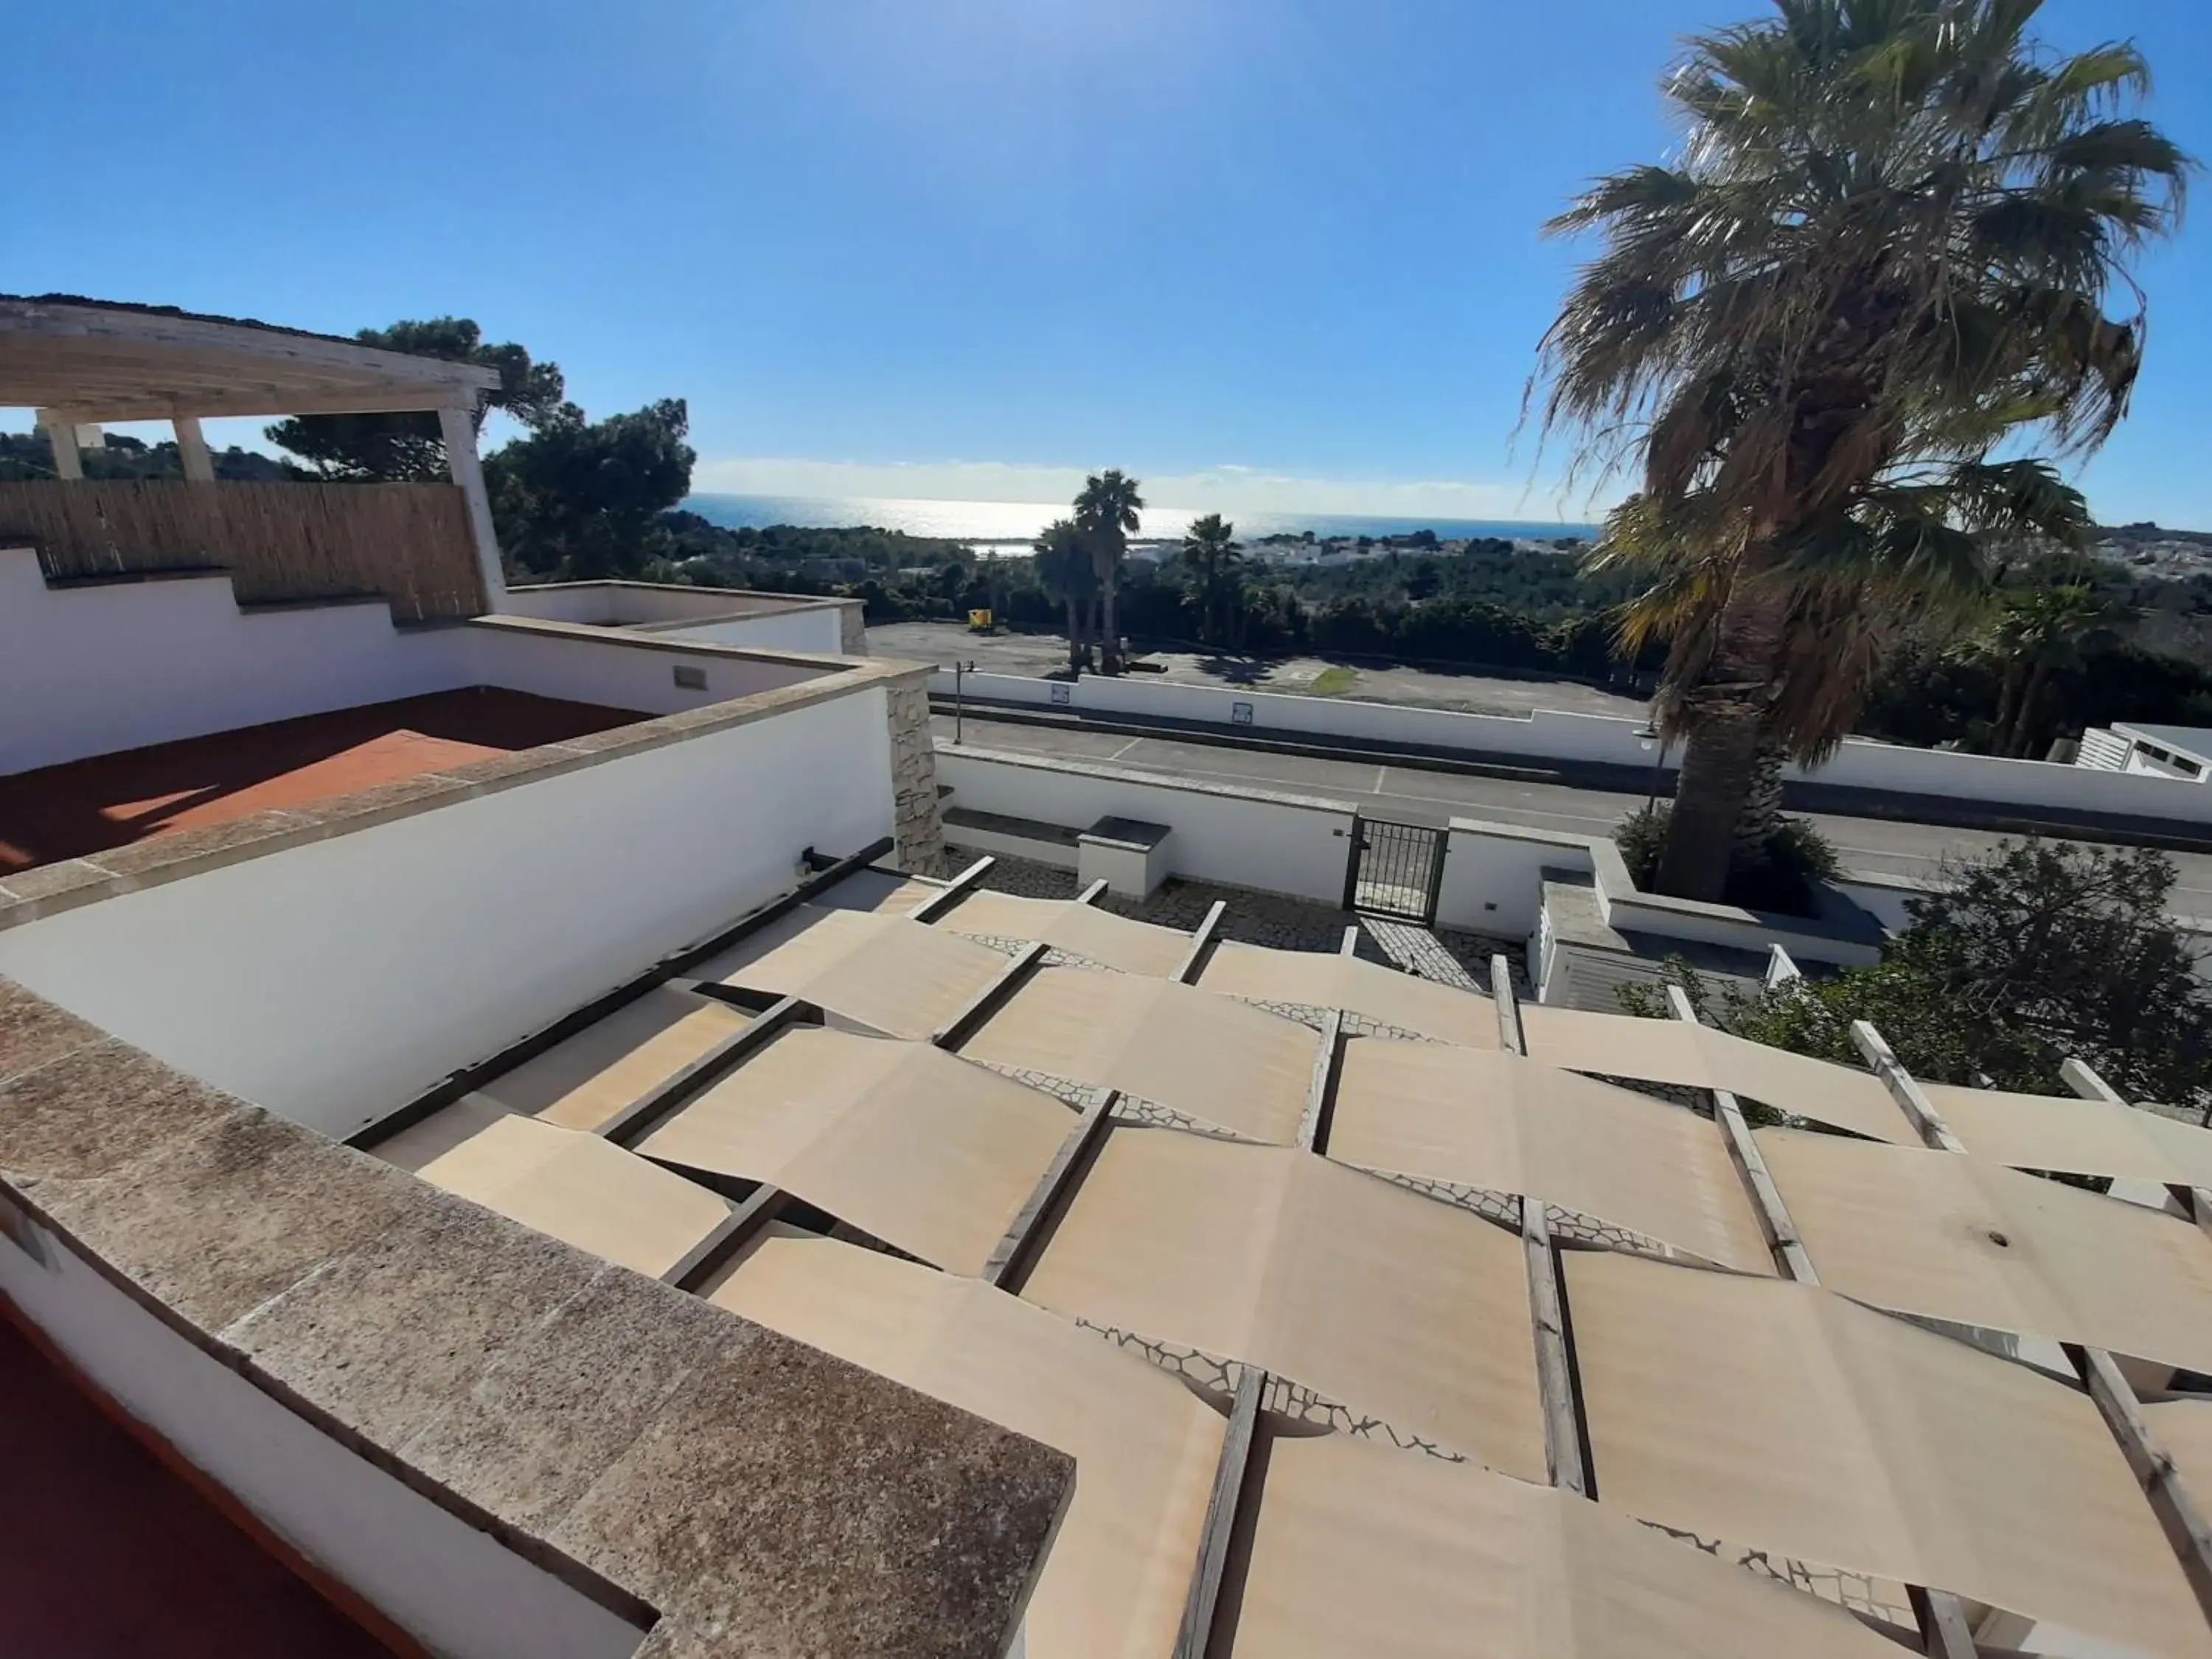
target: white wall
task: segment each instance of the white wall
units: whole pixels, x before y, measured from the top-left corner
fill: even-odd
[[[1176,875],[1335,902],[1341,901],[1352,808],[1347,804],[1301,800],[1029,762],[1016,757],[940,747],[936,757],[939,781],[954,789],[947,805],[1033,819],[1081,830],[1103,816],[1116,815],[1171,826],[1164,850],[1170,871]],[[948,839],[963,845],[981,845],[957,827],[948,827]]]
[[[1384,743],[1414,744],[1480,754],[1650,767],[1657,753],[1635,720],[1540,710],[1527,717],[1491,716],[1330,698],[1306,697],[1176,684],[1146,676],[1083,678],[1074,682],[979,673],[965,677],[965,691],[973,697],[1039,706],[1249,726],[1254,732],[1352,738]],[[1820,768],[1791,774],[1820,782],[2029,808],[2041,807],[2200,823],[2212,822],[2212,791],[2197,781],[1850,740]],[[953,695],[953,676],[941,670],[932,685],[936,696]],[[1237,720],[1238,705],[1249,710],[1249,722]]]
[[[455,1069],[494,1052],[792,884],[802,848],[848,854],[892,831],[893,812],[885,692],[875,687],[90,904],[0,933],[0,971],[185,1071],[332,1136],[350,1134]]]
[[[653,628],[650,637],[659,640],[694,640],[764,650],[779,649],[837,654],[842,647],[839,609],[827,606],[820,609],[771,612]]]
[[[0,549],[0,775],[207,733],[469,685],[477,675],[461,629],[395,630],[384,603],[240,612],[228,577],[166,580],[76,588],[47,588],[30,550]]]
[[[37,1229],[38,1259],[0,1236],[0,1288],[98,1387],[232,1495],[275,1534],[437,1653],[463,1659],[623,1659],[640,1644],[641,1631],[349,1450],[155,1318],[44,1229]]]
[[[1594,866],[1589,837],[1455,819],[1451,825],[1437,906],[1437,924],[1516,939],[1534,933],[1540,923],[1542,872],[1549,869],[1589,872]]]
[[[708,650],[693,653],[647,647],[623,633],[540,632],[488,620],[464,625],[474,682],[653,714],[674,713],[805,682],[837,672],[834,666],[753,660]],[[674,684],[678,666],[696,668],[706,677],[704,690],[687,690]]]

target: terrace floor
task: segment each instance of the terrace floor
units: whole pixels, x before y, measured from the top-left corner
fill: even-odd
[[[429,772],[607,729],[648,717],[637,712],[538,696],[495,687],[476,687],[309,716],[119,752],[0,778],[0,875],[116,848],[167,832],[204,827],[272,809],[294,808]]]
[[[6,1319],[0,1319],[0,1468],[7,1471],[5,1503],[0,1503],[0,1608],[4,1608],[5,1651],[25,1656],[70,1656],[71,1659],[253,1659],[313,1655],[329,1659],[390,1659],[391,1650],[341,1613],[120,1427],[52,1366]]]

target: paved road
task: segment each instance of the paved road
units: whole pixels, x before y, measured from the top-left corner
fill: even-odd
[[[1531,783],[1375,763],[1308,757],[1152,738],[1000,722],[969,715],[966,740],[976,746],[1103,762],[1194,779],[1353,799],[1376,816],[1435,824],[1457,815],[1588,835],[1605,835],[1628,812],[1643,805],[1643,797],[1555,784]],[[1817,813],[1806,815],[1834,845],[1846,870],[1924,878],[1944,855],[1978,852],[2002,837],[1990,832]],[[2172,908],[2185,915],[2212,917],[2212,854],[2169,854],[2180,872]],[[942,745],[952,741],[953,720],[939,714],[933,724]]]

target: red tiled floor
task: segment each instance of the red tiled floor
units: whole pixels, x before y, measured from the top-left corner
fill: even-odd
[[[0,778],[0,873],[84,855],[168,832],[224,822],[269,809],[297,806],[447,767],[610,728],[647,717],[639,713],[532,696],[499,688],[472,688],[302,718],[87,759]]]
[[[0,1317],[0,1651],[15,1659],[392,1659],[392,1652],[265,1551],[57,1372],[14,1325]]]

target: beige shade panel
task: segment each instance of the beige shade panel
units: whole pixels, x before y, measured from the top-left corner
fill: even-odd
[[[696,977],[771,994],[797,996],[893,1036],[924,1040],[945,1025],[1009,966],[1006,957],[986,945],[901,915],[801,906],[776,923],[696,969]]]
[[[1171,981],[1075,967],[1054,967],[1036,971],[961,1049],[975,1060],[1110,1087],[1199,1118],[1252,1139],[1286,1144],[1295,1139],[1309,1091],[1318,1039],[1311,1029],[1224,997]]]
[[[823,908],[851,909],[896,916],[908,916],[915,908],[943,891],[942,884],[872,868],[858,871],[817,896],[810,902]]]
[[[564,1242],[652,1277],[665,1273],[725,1219],[730,1206],[715,1194],[597,1136],[515,1114],[483,1097],[472,1095],[383,1145],[378,1154],[437,1186]]]
[[[481,1085],[476,1092],[515,1112],[534,1115],[560,1127],[592,1132],[746,1025],[751,1018],[745,1012],[690,991],[661,985],[522,1065]]]
[[[1024,1296],[1071,1316],[1264,1366],[1348,1408],[1522,1477],[1542,1480],[1545,1470],[1524,1255],[1520,1238],[1468,1214],[1292,1148],[1241,1145],[1163,1129],[1115,1127],[1024,1284]]]
[[[2069,1340],[2200,1370],[2212,1370],[2212,1241],[2191,1223],[1971,1156],[1853,1141],[1810,1132],[1773,1129],[1756,1132],[1765,1158],[1824,1284],[1838,1292],[1891,1308],[1970,1325]]]
[[[1066,900],[1041,900],[988,891],[972,893],[942,917],[937,925],[952,932],[992,938],[1041,941],[1126,973],[1158,977],[1173,973],[1190,951],[1192,937],[1179,931],[1129,919],[1093,905]]]
[[[2178,1659],[2212,1654],[2212,1634],[2108,1430],[2084,1395],[2063,1383],[1814,1286],[1705,1272],[1612,1252],[1569,1252],[1563,1260],[1599,1500],[1649,1521],[1843,1570],[1943,1588],[2013,1612]]]
[[[1506,1053],[1358,1037],[1345,1045],[1328,1150],[1331,1158],[1365,1167],[1534,1197],[1645,1235],[1710,1261],[1747,1272],[1771,1273],[1773,1261],[1718,1125],[1692,1112]]]
[[[2103,1101],[1990,1091],[1956,1085],[1923,1084],[1931,1103],[1971,1153],[2017,1167],[2196,1186],[2212,1186],[2212,1131],[2167,1119],[2154,1112]]]
[[[1194,1564],[1225,1421],[1169,1374],[1050,1313],[986,1285],[827,1239],[778,1237],[762,1243],[710,1298],[737,1314],[1069,1454],[1078,1464],[1073,1497],[1024,1616],[1026,1651],[1034,1659],[1162,1659],[1171,1651]]]
[[[1272,1440],[1266,1449],[1249,1561],[1235,1618],[1234,1654],[1247,1659],[1895,1659],[1898,1649],[1838,1607],[1752,1574],[1571,1494],[1331,1435]]]
[[[1217,945],[1198,982],[1206,990],[1251,1000],[1339,1008],[1439,1041],[1472,1048],[1497,1048],[1500,1042],[1495,1003],[1481,994],[1431,981],[1383,965],[1337,954],[1282,950],[1230,941]]]
[[[1752,1042],[1692,1022],[1609,1014],[1530,1005],[1520,1010],[1528,1054],[1555,1066],[1628,1079],[1726,1091],[1793,1115],[1881,1140],[1916,1145],[1918,1138],[1882,1083],[1872,1074]]]
[[[951,1271],[979,1273],[1077,1120],[1058,1100],[930,1046],[811,1027],[794,1027],[779,1035],[743,1066],[674,1113],[638,1144],[640,1153],[680,1166],[775,1185],[902,1249]]]
[[[2180,1476],[2201,1510],[2212,1500],[2212,1398],[2198,1397],[2143,1404],[2142,1414],[2153,1438],[2172,1458]]]

